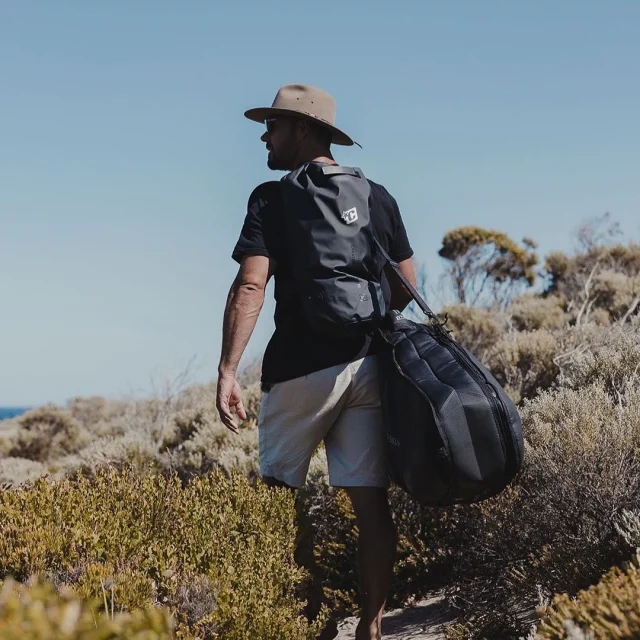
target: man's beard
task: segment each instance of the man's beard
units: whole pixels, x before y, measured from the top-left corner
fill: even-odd
[[[268,168],[272,170],[278,170],[287,171],[289,168],[287,164],[283,160],[279,158],[274,154],[273,149],[268,152],[267,164]]]

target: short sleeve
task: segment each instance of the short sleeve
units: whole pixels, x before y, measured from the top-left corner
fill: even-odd
[[[247,212],[239,238],[232,253],[232,258],[240,264],[246,256],[264,256],[276,260],[279,252],[278,241],[279,234],[277,228],[279,217],[279,191],[276,183],[265,183],[256,188],[252,193],[248,201]]]
[[[396,262],[400,262],[413,256],[414,252],[409,242],[405,226],[403,221],[396,201],[393,198],[393,204],[394,224],[395,228],[392,240],[390,244],[389,253],[390,257]]]

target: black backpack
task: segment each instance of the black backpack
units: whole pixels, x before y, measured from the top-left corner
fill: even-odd
[[[380,332],[389,346],[379,354],[381,399],[385,422],[388,457],[391,479],[422,504],[436,506],[476,502],[497,494],[509,484],[523,464],[524,450],[521,422],[516,407],[487,368],[452,338],[450,334],[399,270],[398,265],[378,246],[429,320],[426,324],[413,322],[396,311],[389,311]]]
[[[338,336],[361,335],[369,333],[380,325],[386,312],[381,280],[386,259],[377,249],[369,207],[370,185],[360,169],[310,161],[283,177],[280,182],[287,238],[296,289],[306,316],[312,327],[317,331]]]

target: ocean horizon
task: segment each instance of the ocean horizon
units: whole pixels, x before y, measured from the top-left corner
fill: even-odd
[[[30,407],[6,407],[0,407],[0,421],[11,418],[17,417],[21,415],[30,409]]]

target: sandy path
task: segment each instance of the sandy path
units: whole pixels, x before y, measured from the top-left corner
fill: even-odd
[[[439,629],[443,623],[451,621],[452,617],[447,612],[442,596],[433,596],[417,603],[413,607],[388,611],[383,618],[382,632],[384,640],[440,640],[445,638]],[[335,640],[353,640],[358,618],[347,618],[339,623],[339,633]]]

